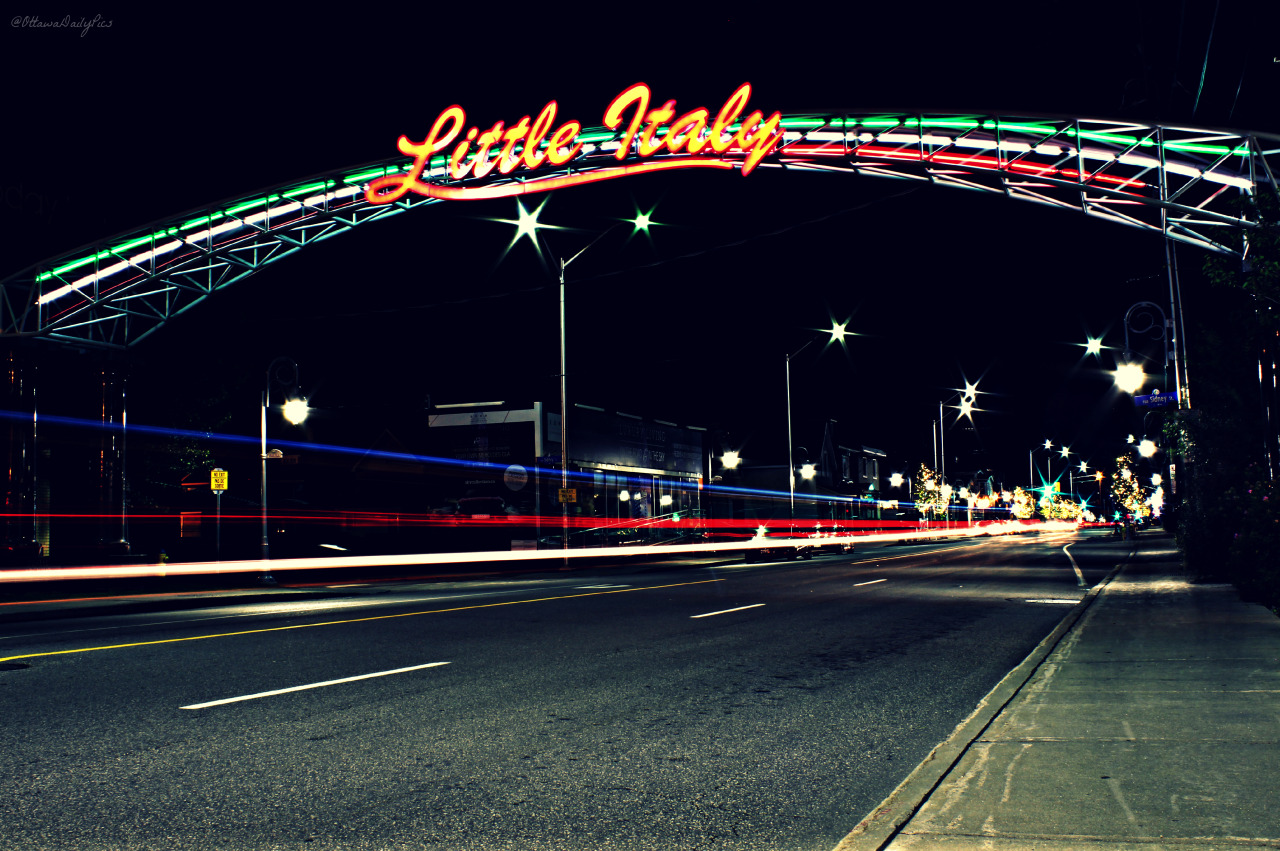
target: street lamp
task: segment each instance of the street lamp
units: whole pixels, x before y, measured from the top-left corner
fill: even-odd
[[[261,396],[260,439],[261,481],[260,497],[261,513],[261,560],[269,560],[269,542],[267,488],[267,461],[284,457],[278,449],[268,453],[266,446],[267,412],[270,403],[270,391],[273,383],[285,387],[287,399],[283,407],[284,416],[294,426],[305,420],[308,410],[305,398],[301,396],[298,386],[298,367],[296,362],[286,357],[276,357],[267,368],[265,386]],[[263,581],[269,582],[273,581],[268,571],[263,575]]]
[[[560,358],[560,444],[561,491],[568,488],[567,464],[568,460],[567,443],[567,369],[566,346],[566,268],[605,236],[625,224],[633,225],[633,233],[645,232],[656,223],[651,220],[652,210],[645,214],[638,211],[635,218],[618,222],[602,231],[569,259],[559,259],[559,336]],[[517,233],[508,249],[523,237],[528,237],[533,242],[541,258],[542,248],[538,231],[544,229],[565,229],[558,226],[549,225],[538,222],[537,218],[545,202],[530,213],[519,203],[518,220],[495,219],[495,221],[516,225]],[[562,549],[568,550],[568,503],[562,500]]]
[[[1131,331],[1137,334],[1162,343],[1165,352],[1160,366],[1166,378],[1163,386],[1167,386],[1168,363],[1174,363],[1176,395],[1181,409],[1183,392],[1180,370],[1178,366],[1176,340],[1172,351],[1170,347],[1170,334],[1176,334],[1176,330],[1161,307],[1153,302],[1144,301],[1133,304],[1126,313],[1124,320],[1125,336],[1124,363],[1116,370],[1116,381],[1121,390],[1132,394],[1141,387],[1144,376],[1141,366],[1133,362],[1133,352],[1130,336]],[[1154,360],[1143,355],[1139,354],[1143,359]]]
[[[1053,444],[1051,440],[1046,439],[1041,447],[1034,447],[1029,450],[1029,487],[1033,492],[1035,489],[1035,483],[1034,452],[1041,448],[1047,451],[1053,450]],[[1046,496],[1047,494],[1047,486],[1051,470],[1048,460],[1046,466],[1046,475],[1044,481],[1046,485]]]
[[[1060,449],[1060,454],[1065,462],[1064,468],[1068,475],[1068,490],[1070,496],[1073,491],[1073,471],[1071,468],[1069,460],[1070,450],[1065,446]]]
[[[944,403],[960,398],[961,402],[958,408],[957,422],[962,417],[967,417],[972,422],[972,415],[978,389],[976,384],[971,383],[966,380],[964,390],[958,391],[953,395],[939,402],[938,433],[941,465],[939,471],[941,480],[945,483],[946,478],[945,471],[945,422],[943,416]]]
[[[795,473],[793,451],[792,420],[791,392],[790,383],[790,366],[791,360],[799,355],[811,344],[821,337],[812,337],[793,353],[787,355],[785,359],[786,404],[787,426],[789,505],[789,518],[794,524],[795,510]],[[850,333],[846,331],[847,323],[837,323],[833,320],[831,329],[827,332],[830,336],[827,345],[833,342],[840,342],[843,346],[845,337]],[[811,474],[805,478],[812,478]]]
[[[561,491],[568,489],[567,470],[568,453],[567,448],[567,378],[565,305],[566,307],[566,268],[606,235],[624,223],[619,222],[601,232],[590,242],[567,260],[561,258],[559,265],[559,323],[560,371],[560,435]],[[568,551],[568,502],[562,499],[562,549]]]
[[[1116,386],[1125,393],[1134,394],[1142,387],[1146,377],[1143,369],[1139,363],[1127,362],[1118,366],[1114,374]]]

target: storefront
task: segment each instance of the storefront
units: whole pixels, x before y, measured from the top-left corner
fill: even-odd
[[[540,518],[539,529],[545,534],[562,514],[562,490],[572,523],[570,532],[574,546],[646,539],[664,520],[696,518],[700,513],[705,451],[703,429],[580,405],[569,410],[567,482],[561,482],[561,428],[559,411],[537,402],[522,407],[503,404],[438,406],[430,413],[428,443],[431,454],[464,462],[453,475],[441,479],[436,490],[440,498],[464,512],[482,506],[486,512]]]

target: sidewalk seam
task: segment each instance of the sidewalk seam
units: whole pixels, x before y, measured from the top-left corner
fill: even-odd
[[[974,743],[978,741],[995,720],[1020,693],[1051,654],[1078,623],[1095,601],[1137,551],[1136,540],[1123,560],[1113,568],[1103,580],[1088,590],[1087,594],[1030,653],[983,697],[970,715],[960,722],[948,737],[934,748],[899,785],[837,844],[832,851],[881,851],[891,843],[937,789]]]

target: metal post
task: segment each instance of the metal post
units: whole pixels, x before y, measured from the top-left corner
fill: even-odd
[[[945,455],[945,423],[943,417],[943,402],[939,401],[939,442],[941,463],[940,478],[940,488],[944,488],[946,483],[945,466],[946,462]],[[946,502],[944,506],[944,528],[949,529],[950,512],[949,511],[949,498],[943,491]]]
[[[128,507],[127,468],[127,376],[121,378],[121,438],[120,461],[121,497],[121,540],[128,548]]]
[[[943,418],[943,404],[940,400],[939,407],[939,441],[941,452],[941,483],[945,484],[946,479],[945,472],[945,466],[946,462],[945,455],[945,424]]]
[[[935,472],[939,469],[938,460],[938,422],[934,419],[931,423],[933,433],[931,446],[934,456],[934,464],[933,468]]]
[[[262,394],[262,401],[260,423],[260,449],[261,477],[260,494],[261,528],[260,558],[264,560],[269,559],[268,516],[267,503],[267,465],[266,442],[266,426],[270,378],[268,374],[268,383]]]
[[[221,556],[220,549],[220,529],[221,507],[221,492],[216,492],[216,513],[215,536],[215,560],[220,561]]]
[[[559,289],[560,357],[560,413],[561,490],[567,489],[567,397],[566,352],[565,289],[565,270],[567,263],[561,258]],[[561,499],[562,517],[562,548],[565,552],[564,559],[567,565],[568,533],[568,503]]]
[[[789,499],[789,514],[790,526],[789,535],[794,535],[794,471],[791,410],[790,373],[789,367],[791,355],[787,354],[785,364],[786,396],[788,467]]]

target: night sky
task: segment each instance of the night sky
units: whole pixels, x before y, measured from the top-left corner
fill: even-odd
[[[849,322],[848,350],[810,345],[791,365],[796,442],[816,448],[823,419],[836,419],[839,443],[880,447],[898,461],[932,461],[931,421],[966,380],[978,383],[980,414],[948,431],[949,463],[994,468],[1006,484],[1024,483],[1029,450],[1047,438],[1101,466],[1140,423],[1129,402],[1112,391],[1113,353],[1084,357],[1088,335],[1120,347],[1124,311],[1136,301],[1169,301],[1159,237],[1065,212],[954,189],[842,175],[793,174],[762,168],[751,175],[675,172],[533,196],[525,205],[546,204],[540,220],[572,229],[543,232],[548,260],[525,241],[512,245],[515,199],[434,205],[317,245],[236,285],[149,339],[136,350],[130,416],[182,421],[175,409],[215,395],[238,408],[230,428],[255,434],[259,377],[272,357],[292,356],[316,408],[377,417],[434,403],[555,398],[558,351],[555,257],[571,256],[616,222],[651,209],[656,225],[647,238],[614,230],[567,268],[570,400],[727,432],[748,460],[777,463],[785,451],[784,358],[835,322]],[[225,20],[197,10],[154,14],[101,9],[99,25],[86,30],[24,25],[23,14],[59,22],[68,9],[21,9],[0,43],[6,82],[0,275],[147,222],[327,170],[391,157],[399,134],[421,138],[442,108],[461,103],[474,125],[515,120],[556,98],[562,115],[596,127],[610,98],[638,79],[683,108],[717,107],[741,81],[753,83],[752,106],[765,110],[914,110],[1114,117],[1279,132],[1280,46],[1242,4],[1189,3],[1113,3],[1108,14],[1063,5],[1004,13],[948,4],[911,4],[909,13],[855,5],[694,14],[646,7],[624,28],[560,22],[560,12],[425,11],[410,14],[248,13]],[[1187,311],[1211,317],[1217,296],[1200,280],[1201,253],[1180,247]]]

